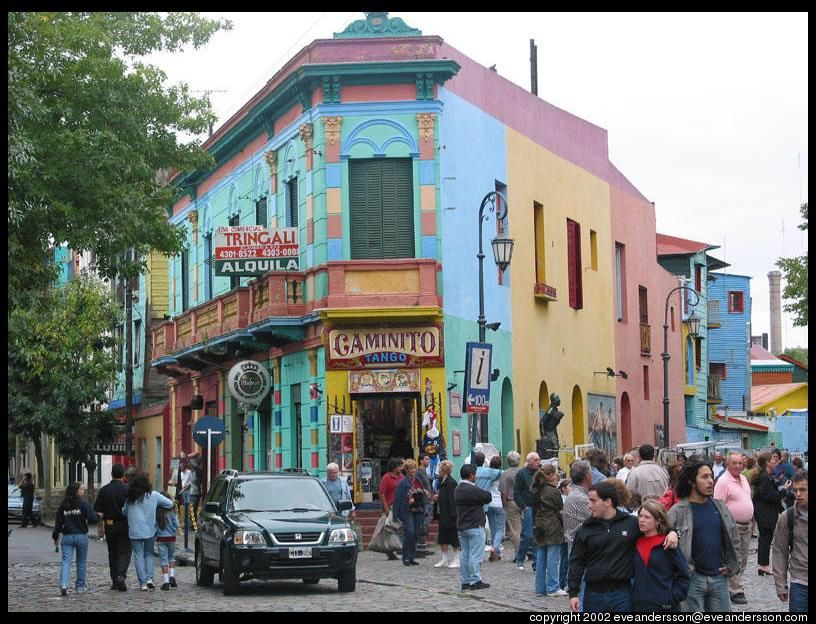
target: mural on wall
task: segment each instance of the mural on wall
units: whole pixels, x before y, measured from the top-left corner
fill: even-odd
[[[654,443],[655,448],[662,448],[664,445],[664,426],[661,424],[655,424],[655,445]]]
[[[606,451],[611,460],[617,453],[616,438],[617,419],[615,397],[611,396],[588,393],[588,425],[589,435],[588,442]]]

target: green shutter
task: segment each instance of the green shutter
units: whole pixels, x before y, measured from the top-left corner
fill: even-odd
[[[362,159],[349,161],[350,200],[351,206],[351,259],[370,259],[414,257],[413,192],[412,165],[411,159]]]

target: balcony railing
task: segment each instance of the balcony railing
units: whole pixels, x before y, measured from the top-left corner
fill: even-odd
[[[722,375],[710,373],[708,377],[708,403],[722,403]]]
[[[640,322],[640,350],[642,354],[651,354],[651,329],[649,324]]]

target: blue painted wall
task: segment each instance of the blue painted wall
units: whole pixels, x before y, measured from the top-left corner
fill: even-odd
[[[751,371],[750,366],[750,323],[751,315],[750,276],[711,273],[714,280],[708,283],[708,300],[713,305],[718,301],[720,327],[711,327],[708,331],[708,363],[724,363],[726,367],[726,377],[722,383],[721,390],[722,402],[717,406],[722,408],[727,407],[734,410],[750,410]],[[731,290],[743,292],[744,308],[742,313],[728,312],[728,294]]]

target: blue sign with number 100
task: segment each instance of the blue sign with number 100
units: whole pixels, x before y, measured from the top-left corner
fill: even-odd
[[[469,413],[480,413],[487,414],[489,410],[490,382],[492,367],[492,345],[488,343],[468,342],[466,345],[464,397],[465,411]]]

